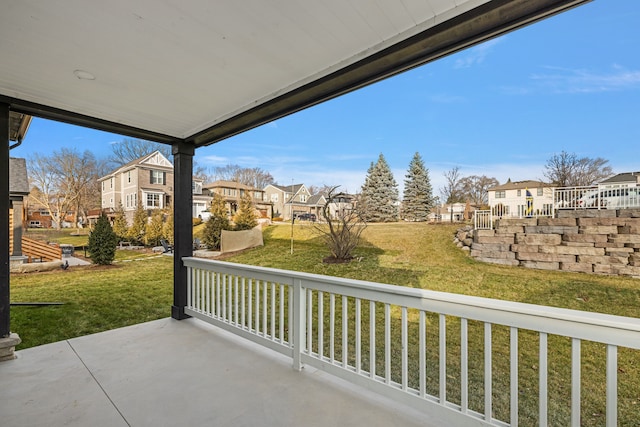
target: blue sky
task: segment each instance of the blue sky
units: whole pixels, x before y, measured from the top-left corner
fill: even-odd
[[[640,2],[634,0],[596,1],[464,51],[197,151],[196,162],[206,168],[234,164],[246,167],[259,167],[270,172],[280,184],[341,185],[343,190],[358,192],[369,166],[382,153],[388,161],[401,188],[408,165],[414,153],[419,151],[429,171],[436,196],[444,183],[443,173],[458,165],[463,176],[478,174],[497,178],[501,183],[507,180],[543,179],[543,166],[550,156],[563,150],[583,156],[607,158],[615,172],[640,171],[640,24]],[[62,147],[90,148],[98,158],[109,156],[112,145],[124,138],[117,135],[36,119],[32,124],[24,144],[11,152],[12,156],[28,157],[33,151],[46,155]]]

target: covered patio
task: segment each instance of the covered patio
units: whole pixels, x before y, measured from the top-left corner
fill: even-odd
[[[330,425],[353,426],[436,426],[440,423],[404,406],[336,379],[330,375],[313,369],[297,372],[291,369],[290,361],[270,351],[195,319],[180,322],[173,319],[164,319],[152,322],[23,350],[16,361],[0,364],[0,423],[4,426],[158,426],[181,425],[252,426],[325,426]]]
[[[618,345],[640,348],[640,324],[632,319],[581,315],[516,305],[506,307],[478,300],[409,292],[400,289],[256,269],[251,275],[241,268],[192,259],[192,169],[195,150],[513,30],[586,2],[581,0],[447,0],[362,2],[357,4],[334,0],[304,4],[294,2],[171,0],[98,3],[77,0],[61,4],[20,2],[2,6],[0,33],[0,136],[0,240],[8,241],[8,174],[9,148],[17,114],[50,119],[172,145],[174,160],[175,215],[174,297],[170,319],[27,350],[0,366],[0,425],[96,424],[98,418],[106,425],[156,425],[199,422],[215,425],[443,425],[442,419],[453,425],[517,425],[517,329],[530,328],[540,333],[540,359],[546,365],[546,334],[569,334],[576,346],[573,362],[579,371],[580,339],[593,340],[607,344],[607,425],[616,425],[616,366]],[[485,322],[485,342],[491,355],[491,323],[509,326],[516,345],[512,361],[512,411],[509,421],[493,418],[489,380],[484,414],[469,411],[464,385],[460,404],[447,402],[445,352],[441,351],[439,397],[427,394],[423,379],[415,390],[407,379],[406,355],[402,355],[402,379],[391,378],[392,353],[388,349],[384,378],[372,362],[370,372],[362,369],[358,346],[354,363],[344,350],[340,361],[314,350],[313,300],[321,295],[343,301],[342,321],[350,316],[346,301],[354,301],[354,318],[360,320],[360,301],[383,305],[388,320],[391,306],[420,311],[421,325],[428,310],[444,319],[446,315]],[[11,332],[9,256],[7,244],[0,246],[0,340]],[[540,425],[547,425],[546,374],[540,376]],[[266,351],[202,324],[203,320],[263,345]],[[579,373],[577,393],[572,391],[573,425],[580,425]],[[385,348],[406,347],[405,342],[393,344],[385,331]],[[377,391],[399,405],[370,394],[369,389]],[[350,338],[343,331],[343,348]],[[491,362],[484,370],[491,379]],[[361,338],[356,326],[356,347]],[[413,408],[423,414],[414,418]]]

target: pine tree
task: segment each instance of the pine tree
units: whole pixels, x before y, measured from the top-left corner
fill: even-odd
[[[146,211],[142,207],[139,203],[135,212],[132,224],[128,231],[128,239],[134,244],[139,245],[143,244],[146,230],[146,226],[148,221]]]
[[[378,161],[369,168],[365,182],[362,188],[361,199],[361,211],[366,221],[371,222],[390,222],[397,221],[398,217],[398,200],[399,198],[397,184],[387,162],[382,154],[380,154]]]
[[[94,229],[89,235],[88,242],[88,249],[92,260],[94,264],[105,265],[111,264],[115,257],[115,252],[118,239],[109,222],[106,216],[104,214],[99,217]]]
[[[113,232],[117,235],[119,240],[126,240],[128,233],[128,225],[127,221],[125,217],[124,210],[121,203],[116,211],[113,226]]]
[[[164,216],[163,211],[159,209],[155,209],[152,214],[150,222],[146,225],[145,236],[145,241],[146,245],[151,246],[160,246],[160,241],[163,237]]]
[[[405,182],[403,197],[403,216],[405,220],[412,221],[427,221],[429,213],[433,207],[434,203],[428,169],[426,169],[420,154],[416,152],[409,165],[408,173],[405,177]]]
[[[238,211],[234,217],[235,229],[236,231],[245,230],[250,230],[258,225],[257,218],[256,218],[254,205],[252,201],[250,192],[245,191],[244,195],[240,199]]]
[[[205,226],[202,237],[203,243],[211,250],[220,250],[221,234],[222,230],[230,230],[231,228],[224,199],[221,195],[214,193],[210,209],[211,215],[205,224]]]

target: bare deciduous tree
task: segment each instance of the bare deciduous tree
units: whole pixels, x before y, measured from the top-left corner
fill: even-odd
[[[337,186],[329,189],[326,199],[326,202],[322,208],[322,219],[327,223],[314,225],[314,229],[323,237],[332,255],[332,259],[337,262],[344,262],[352,259],[352,251],[357,247],[362,233],[366,227],[366,223],[359,213],[357,209],[338,209],[332,216],[331,211],[331,205],[339,200],[344,199],[346,195],[340,192],[336,192]]]
[[[440,188],[440,192],[442,195],[445,202],[449,204],[463,201],[462,198],[462,193],[460,190],[460,183],[461,177],[459,167],[456,166],[443,174],[445,178],[445,186]],[[453,222],[453,209],[450,208],[451,222]]]
[[[460,191],[462,194],[462,201],[468,201],[473,204],[478,205],[486,205],[488,202],[488,189],[500,184],[496,178],[484,176],[471,175],[460,179],[459,184]]]
[[[261,189],[272,183],[276,182],[270,173],[259,168],[244,168],[237,165],[227,165],[222,167],[215,167],[211,176],[212,180],[222,180],[236,182],[256,188]]]
[[[594,184],[613,175],[613,170],[608,164],[608,160],[601,158],[578,157],[575,153],[568,153],[563,150],[560,154],[555,154],[546,162],[545,167],[544,176],[552,183],[559,187],[578,186],[586,186]]]
[[[122,141],[112,144],[112,154],[109,158],[109,162],[117,166],[122,166],[132,161],[144,156],[152,153],[157,150],[164,156],[171,161],[172,155],[171,146],[154,142],[139,139],[125,138]]]
[[[63,148],[49,157],[36,154],[28,161],[30,184],[32,190],[30,196],[34,201],[47,209],[50,213],[57,228],[60,228],[67,212],[73,211],[75,222],[81,217],[86,217],[86,209],[90,208],[96,202],[92,195],[100,194],[95,188],[97,177],[98,165],[92,153],[87,150],[81,155],[74,149]]]

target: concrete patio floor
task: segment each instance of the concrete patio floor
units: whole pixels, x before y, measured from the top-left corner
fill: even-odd
[[[17,360],[0,363],[0,425],[4,427],[23,426],[164,426],[188,425],[221,426],[436,426],[442,423],[407,407],[308,367],[301,372],[293,371],[290,359],[195,319],[182,320],[162,319],[155,321],[19,351]]]

